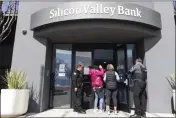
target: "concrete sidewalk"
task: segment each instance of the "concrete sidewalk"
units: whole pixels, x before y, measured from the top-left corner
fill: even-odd
[[[112,112],[111,115],[108,115],[108,114],[104,112],[100,114],[101,113],[95,113],[94,114],[93,109],[90,109],[86,111],[86,114],[79,114],[75,112],[73,112],[73,109],[53,109],[40,113],[32,115],[28,114],[27,117],[129,117],[130,115],[130,113],[129,113],[121,111],[117,114],[119,115],[114,115]],[[154,114],[152,113],[153,114],[150,113],[145,114],[148,116],[146,117],[174,117],[174,115],[173,114],[169,114],[155,113]],[[133,111],[131,113],[132,114],[135,112]]]

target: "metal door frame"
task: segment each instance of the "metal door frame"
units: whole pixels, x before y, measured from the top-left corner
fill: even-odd
[[[56,57],[56,53],[55,53],[56,47],[54,45],[57,45],[57,43],[52,43],[52,50],[51,50],[51,55],[53,56],[51,57],[52,59],[51,59],[51,74],[50,74],[50,92],[49,92],[49,107],[51,109],[51,108],[54,108],[53,102],[54,103],[54,80],[53,80],[54,73],[53,72],[54,70],[53,70],[54,68],[53,68],[53,60]],[[59,44],[64,44],[64,45],[67,45],[68,44],[68,45],[71,45],[72,49],[71,51],[72,51],[72,54],[73,54],[73,51],[72,50],[73,50],[73,45],[71,43],[59,43]],[[71,99],[72,99],[72,91],[70,95],[71,96],[70,98],[70,108],[72,107]],[[73,55],[71,56],[71,60],[73,60]],[[71,67],[71,73],[72,73],[72,67]],[[74,63],[71,61],[72,64]],[[72,87],[72,85],[71,86]],[[72,82],[72,81],[71,81]],[[72,83],[71,84],[72,84]],[[70,91],[71,91],[71,90]]]
[[[118,57],[117,51],[120,49],[124,50],[125,62],[125,66],[124,64],[125,68],[125,72],[129,71],[128,70],[127,66],[128,68],[127,57],[127,44],[123,44],[120,46],[115,48],[114,52],[115,54],[114,53],[115,57],[116,65],[115,66],[117,70],[118,60],[117,61]],[[127,110],[127,112],[130,112],[130,107],[129,94],[129,79],[128,81],[126,90],[127,96],[126,95],[127,99],[127,106],[125,106],[125,110]],[[125,78],[128,79],[126,75],[126,72],[125,74]]]
[[[82,45],[89,45],[91,44],[82,43],[84,44],[79,43],[81,44],[72,44],[72,74],[75,69],[76,63],[76,51],[89,52],[91,52],[91,58],[93,57],[93,48],[86,48]],[[73,104],[72,97],[73,99],[73,94],[71,91],[71,100],[70,98],[71,102],[70,100],[71,106],[71,108],[73,108]],[[90,60],[92,61],[91,64],[92,62],[93,64],[93,59]],[[72,81],[71,84],[72,86]]]

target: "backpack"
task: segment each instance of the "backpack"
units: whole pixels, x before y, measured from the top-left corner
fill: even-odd
[[[94,81],[95,87],[103,87],[103,83],[101,78],[102,77],[96,76],[95,71],[94,69],[95,79],[95,83]]]
[[[141,66],[140,67],[142,74],[142,80],[145,81],[147,80],[147,72],[146,68],[145,68]]]

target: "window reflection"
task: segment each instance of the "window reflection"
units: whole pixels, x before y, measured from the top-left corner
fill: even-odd
[[[118,49],[117,52],[117,65],[118,63],[117,67],[117,71],[122,82],[125,80],[125,50],[123,49]],[[124,84],[120,84],[119,89],[119,102],[123,104],[127,104],[127,96],[126,85]]]
[[[126,89],[120,89],[119,92],[119,97],[120,103],[127,104],[127,94]]]
[[[71,51],[59,49],[56,49],[56,60],[55,75],[55,86],[66,86],[70,85],[71,71]]]
[[[53,72],[54,91],[53,102],[53,107],[64,108],[70,108],[71,84],[71,76],[72,52],[71,45],[69,44],[56,44],[55,46],[54,44],[54,49]]]
[[[135,48],[134,44],[128,44],[127,47],[127,59],[128,71],[134,64],[134,55],[135,57],[134,52]],[[134,84],[132,80],[133,79],[129,79],[129,87],[131,87],[130,91],[129,92],[129,97],[130,107],[133,108],[134,108],[134,104],[133,95],[132,86],[133,88]]]
[[[120,50],[120,48],[117,52],[117,58],[118,56],[117,62],[118,66],[117,64],[117,71],[119,75],[119,76],[121,79],[125,79],[125,51],[124,50]]]
[[[132,44],[128,44],[127,47],[127,59],[128,67],[128,71],[133,65],[133,57],[134,45]]]
[[[131,68],[134,64],[134,57],[133,53],[134,49],[134,45],[132,44],[128,44],[127,47],[127,60],[128,70],[131,69]],[[133,87],[133,82],[131,78],[129,81],[129,86],[132,87]]]
[[[108,60],[113,60],[113,50],[107,49],[95,49],[94,52],[94,59]]]
[[[80,62],[84,64],[84,67],[86,67],[90,66],[92,62],[92,57],[91,59],[92,55],[91,57],[92,53],[90,52],[76,51],[76,65],[79,61]]]
[[[11,11],[12,10],[11,12],[12,14],[15,9],[13,8],[15,8],[14,4],[15,5],[14,1],[3,1],[2,4],[2,11],[3,13],[7,12],[7,14],[10,13],[10,10],[8,10],[9,4],[10,2],[10,6],[12,7]],[[16,0],[17,4],[16,2],[16,9],[18,12],[19,4],[19,0]]]

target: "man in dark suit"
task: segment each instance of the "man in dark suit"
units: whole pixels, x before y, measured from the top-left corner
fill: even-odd
[[[74,105],[73,107],[74,111],[79,113],[83,114],[87,113],[83,110],[82,105],[82,96],[81,92],[82,94],[83,82],[83,77],[82,73],[83,65],[82,63],[78,63],[76,66],[76,70],[73,72],[72,79],[72,86],[73,90],[72,88],[73,94],[73,105]]]

